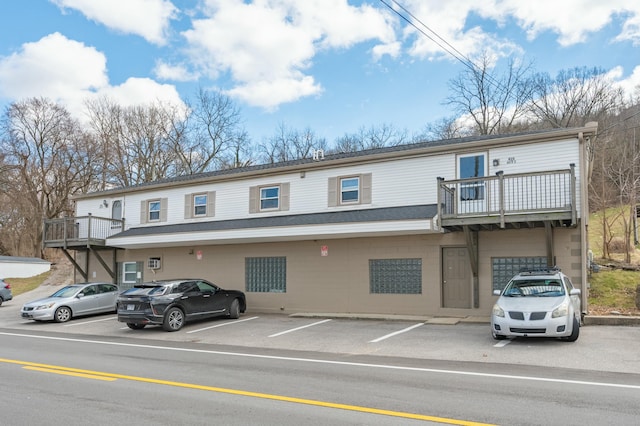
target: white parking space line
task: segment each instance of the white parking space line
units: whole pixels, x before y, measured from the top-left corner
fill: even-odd
[[[376,343],[391,337],[404,333],[421,326],[425,324],[423,323],[419,323],[401,330],[394,332],[378,338],[370,341],[369,343]]]
[[[331,319],[328,319],[320,321],[314,323],[299,327],[281,332],[267,336],[270,337],[276,337],[285,334],[303,329],[317,325],[331,321]]]
[[[64,324],[64,327],[70,327],[79,325],[83,325],[93,323],[107,321],[117,319],[116,315],[113,317],[103,318],[101,319],[88,321],[80,322],[75,322],[68,324]]]
[[[235,324],[241,323],[247,321],[253,320],[259,318],[258,316],[254,316],[256,317],[252,317],[240,320],[236,320],[223,323],[214,325],[212,326],[199,329],[186,332],[186,334],[189,334],[207,330],[219,327]]]
[[[506,339],[499,342],[492,346],[497,347],[503,347],[510,343],[512,341],[510,340]]]

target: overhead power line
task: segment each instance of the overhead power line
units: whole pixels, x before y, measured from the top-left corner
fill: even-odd
[[[419,32],[433,42],[445,52],[461,63],[474,74],[484,74],[483,78],[491,85],[497,89],[501,89],[503,85],[492,76],[491,73],[487,73],[473,62],[471,59],[461,52],[454,46],[427,25],[396,0],[380,0],[386,7]],[[509,94],[510,99],[513,95]]]
[[[419,19],[403,6],[395,0],[391,0],[388,2],[385,0],[380,0],[387,8],[397,15],[420,33],[435,43],[439,47],[454,58],[473,71],[478,71],[478,67],[467,57],[436,32]],[[404,14],[392,6],[394,5],[404,13]],[[418,27],[416,23],[420,24],[424,29]]]

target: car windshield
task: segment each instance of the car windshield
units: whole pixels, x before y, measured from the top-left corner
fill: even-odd
[[[79,290],[79,286],[66,286],[52,294],[50,297],[58,297],[62,298],[73,297],[78,290]]]
[[[558,279],[521,279],[519,280],[513,280],[508,284],[503,293],[504,296],[511,297],[557,297],[565,295],[564,289],[561,283]]]

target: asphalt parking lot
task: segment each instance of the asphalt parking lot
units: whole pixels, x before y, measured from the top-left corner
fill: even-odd
[[[58,288],[48,286],[16,297],[0,306],[0,327],[6,332],[48,332],[70,334],[75,338],[98,339],[103,337],[118,338],[134,338],[144,340],[198,343],[216,345],[322,352],[356,355],[372,355],[486,363],[513,363],[618,372],[640,373],[640,365],[637,361],[640,350],[640,326],[583,326],[579,340],[573,343],[551,339],[536,338],[495,341],[491,336],[488,322],[482,320],[466,322],[409,318],[384,319],[380,318],[355,319],[326,316],[294,316],[254,312],[250,309],[237,320],[217,319],[190,323],[178,332],[164,332],[161,327],[150,326],[142,330],[131,330],[113,314],[76,318],[66,323],[36,322],[22,319],[19,312],[23,303],[48,295]]]

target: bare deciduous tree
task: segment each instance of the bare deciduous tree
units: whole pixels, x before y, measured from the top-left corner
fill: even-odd
[[[471,122],[469,133],[484,135],[512,132],[512,127],[520,120],[524,119],[531,93],[531,87],[528,82],[532,64],[524,64],[514,59],[509,59],[505,72],[500,75],[494,65],[494,61],[486,51],[479,58],[474,61],[474,65],[467,68],[456,77],[449,81],[449,89],[451,93],[444,103],[452,107],[454,111],[462,119],[468,118]]]
[[[314,150],[327,150],[327,144],[326,139],[317,137],[311,129],[307,128],[302,131],[287,128],[284,123],[280,123],[275,134],[264,143],[260,145],[261,157],[265,163],[273,163],[305,158],[312,156]]]
[[[175,106],[158,102],[153,104],[123,107],[105,98],[86,103],[90,124],[103,156],[101,161],[103,173],[99,186],[105,188],[111,186],[130,186],[174,176],[183,171],[185,166],[177,149],[181,149],[185,137],[184,112]]]
[[[404,144],[410,142],[407,130],[400,130],[396,128],[391,124],[383,123],[377,126],[372,126],[368,128],[361,127],[357,133],[347,134],[336,140],[335,148],[331,151],[340,152],[355,152],[368,149],[379,148]]]
[[[415,141],[425,140],[430,141],[451,139],[470,136],[468,128],[464,127],[457,117],[453,117],[443,118],[432,123],[427,124],[419,135],[414,137]]]
[[[195,103],[190,106],[188,114],[188,136],[181,141],[180,147],[176,146],[176,150],[184,167],[184,172],[191,174],[228,167],[226,151],[230,149],[237,153],[252,151],[249,147],[237,146],[251,143],[247,134],[241,127],[241,116],[240,111],[233,103],[229,97],[220,93],[200,89],[197,94]]]
[[[10,224],[12,237],[6,240],[12,242],[9,251],[16,255],[42,256],[42,220],[74,213],[71,199],[73,195],[87,190],[95,177],[95,170],[92,165],[97,153],[91,139],[81,128],[78,122],[72,118],[66,109],[44,98],[33,98],[10,105],[2,120],[0,150],[4,156],[4,166],[7,170],[3,173],[2,194],[12,210],[4,212],[5,225]]]
[[[622,90],[614,85],[603,69],[583,67],[560,71],[556,77],[552,78],[546,73],[536,74],[532,80],[532,91],[529,109],[536,119],[544,125],[556,128],[579,126],[589,121],[601,121],[605,115],[611,114],[622,105],[623,94]]]

